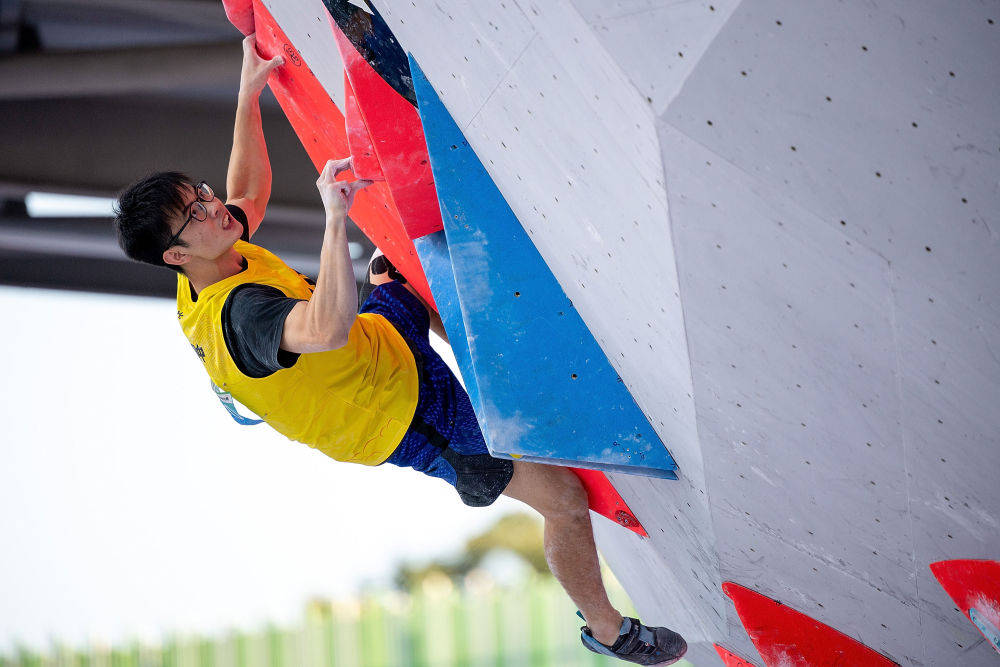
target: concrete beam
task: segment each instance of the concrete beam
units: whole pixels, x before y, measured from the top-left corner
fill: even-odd
[[[18,9],[25,18],[32,21],[79,12],[80,16],[87,16],[103,18],[112,11],[127,20],[142,19],[173,23],[180,26],[207,28],[231,27],[224,10],[222,3],[215,0],[160,0],[150,3],[138,3],[133,0],[20,0]]]
[[[67,100],[0,101],[0,145],[4,145],[4,158],[0,163],[0,180],[36,190],[101,195],[113,195],[143,174],[169,169],[185,171],[194,178],[205,179],[222,192],[231,148],[235,96],[229,100],[208,102],[175,98],[127,96],[119,99],[93,98]],[[263,123],[274,176],[271,201],[273,205],[321,210],[320,200],[315,188],[316,172],[283,114],[278,109],[262,103]]]
[[[236,88],[243,55],[237,40],[208,44],[122,49],[118,50],[17,55],[0,60],[0,100],[48,99],[72,97],[159,93],[173,93],[217,87]]]

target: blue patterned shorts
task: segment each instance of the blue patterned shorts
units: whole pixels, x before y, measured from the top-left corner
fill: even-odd
[[[468,396],[450,369],[429,344],[429,316],[422,303],[399,282],[389,282],[374,288],[364,301],[360,312],[379,314],[386,318],[405,339],[414,355],[420,376],[418,400],[414,419],[399,445],[386,461],[396,466],[411,467],[430,476],[441,478],[454,486],[465,504],[471,506],[491,505],[507,486],[513,475],[513,461],[494,458],[490,455]]]

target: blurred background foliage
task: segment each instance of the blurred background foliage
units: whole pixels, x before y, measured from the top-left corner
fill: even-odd
[[[587,651],[580,645],[579,628],[583,623],[576,615],[574,606],[549,571],[544,558],[543,525],[539,517],[524,512],[505,515],[481,533],[470,538],[458,554],[421,563],[400,562],[394,576],[394,588],[378,590],[371,587],[355,598],[344,600],[313,599],[307,602],[302,623],[294,627],[269,626],[257,631],[234,631],[219,637],[166,635],[158,645],[135,642],[114,646],[67,647],[54,640],[50,650],[41,652],[23,648],[8,656],[0,656],[0,667],[446,667],[524,665],[534,667],[582,665],[607,666],[624,664]],[[609,569],[602,568],[612,602],[627,615],[636,615],[633,606]]]
[[[410,592],[424,583],[429,577],[433,580],[443,575],[456,583],[482,567],[490,555],[505,554],[518,558],[536,574],[551,576],[545,559],[543,539],[543,523],[537,516],[523,512],[506,514],[483,532],[468,539],[462,551],[451,558],[433,560],[424,564],[403,563],[399,565],[393,578],[397,589]]]

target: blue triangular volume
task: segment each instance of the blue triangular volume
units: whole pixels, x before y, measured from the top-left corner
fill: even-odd
[[[462,370],[492,454],[500,456],[675,479],[677,466],[587,328],[411,55],[410,64],[447,239],[425,240],[417,246]],[[449,252],[453,273],[450,287],[442,267],[444,246]],[[453,305],[457,294],[461,321]]]
[[[488,431],[485,422],[485,414],[480,397],[461,309],[455,276],[453,270],[444,230],[414,240],[414,244],[448,337],[449,343],[456,358],[466,390],[484,432]]]

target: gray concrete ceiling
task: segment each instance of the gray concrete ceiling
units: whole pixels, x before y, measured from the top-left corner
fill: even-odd
[[[4,0],[0,5],[0,196],[6,203],[0,212],[0,283],[171,296],[175,280],[167,271],[129,264],[117,247],[108,220],[28,218],[20,202],[31,191],[113,196],[133,180],[156,170],[175,169],[220,186],[225,182],[241,58],[241,35],[228,21],[219,0],[161,0],[139,3],[126,0]],[[262,116],[274,175],[271,202],[259,239],[306,272],[315,272],[323,227],[323,210],[315,188],[316,172],[272,95],[262,95]],[[363,245],[365,257],[371,245],[355,228],[350,239]]]

